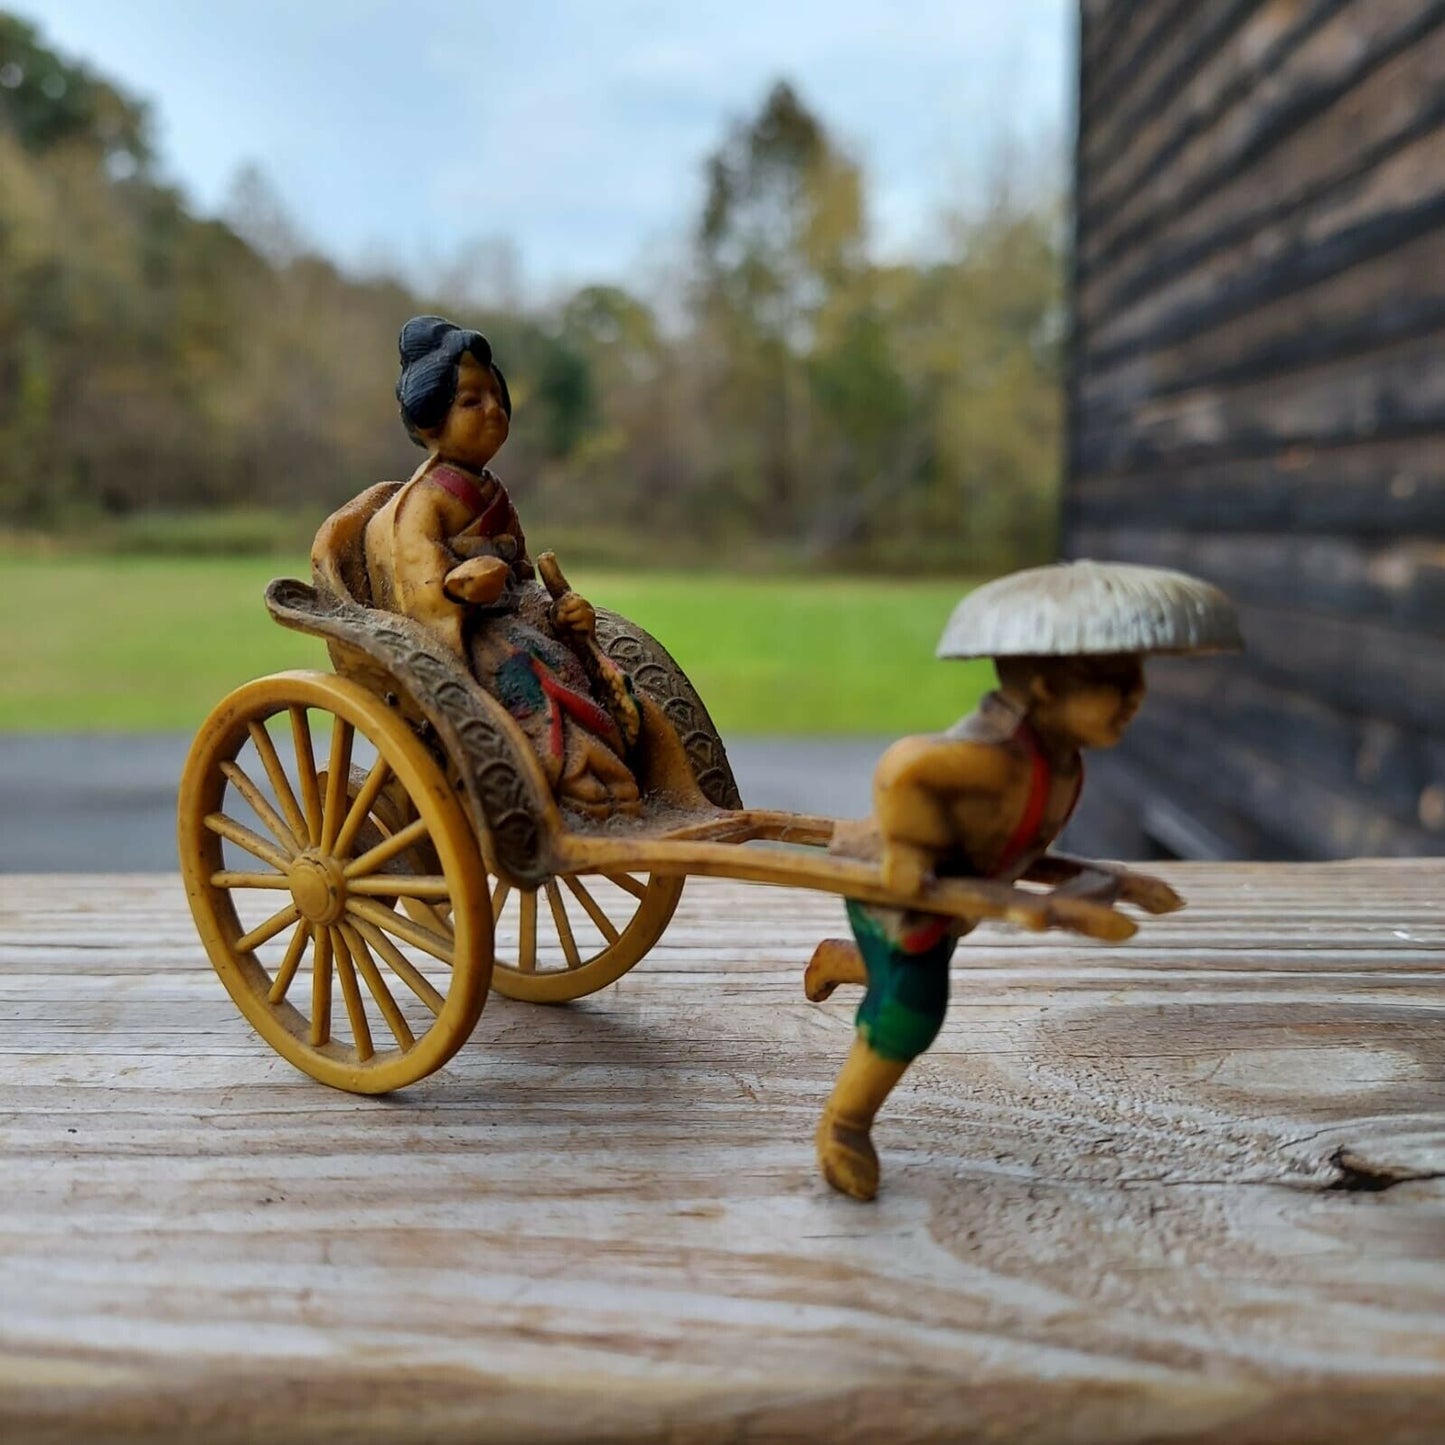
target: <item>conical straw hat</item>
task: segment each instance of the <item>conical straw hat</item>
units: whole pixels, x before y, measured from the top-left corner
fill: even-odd
[[[1178,653],[1238,650],[1243,646],[1233,603],[1220,589],[1176,571],[1129,564],[1079,561],[1025,570],[1001,578],[970,593],[955,608],[936,650],[940,658]]]

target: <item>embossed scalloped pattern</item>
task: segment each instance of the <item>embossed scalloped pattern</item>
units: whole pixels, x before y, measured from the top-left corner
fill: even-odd
[[[596,636],[605,654],[628,673],[636,689],[659,707],[675,729],[690,761],[702,793],[718,807],[739,810],[743,805],[721,738],[698,694],[666,649],[644,630],[618,614],[599,608],[596,612]]]
[[[267,606],[277,621],[361,651],[394,678],[431,724],[446,756],[458,765],[464,797],[480,830],[485,829],[498,864],[518,883],[541,883],[552,877],[542,820],[551,800],[542,800],[517,758],[515,740],[492,715],[490,699],[474,680],[429,640],[424,630],[396,615],[360,607],[293,579],[273,582],[266,592]]]

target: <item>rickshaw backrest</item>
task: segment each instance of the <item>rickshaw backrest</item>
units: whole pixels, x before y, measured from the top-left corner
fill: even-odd
[[[316,533],[311,554],[313,583],[320,589],[363,606],[371,606],[372,600],[365,559],[364,544],[365,529],[372,516],[390,499],[403,484],[398,482],[384,482],[369,488],[329,516]]]

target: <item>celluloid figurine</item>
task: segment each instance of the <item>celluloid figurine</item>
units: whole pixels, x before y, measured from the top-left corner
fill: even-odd
[[[527,585],[535,575],[519,519],[503,485],[487,467],[508,436],[512,401],[485,336],[431,315],[409,320],[399,337],[401,372],[396,391],[403,421],[412,439],[429,453],[413,475],[367,523],[364,535],[365,565],[374,606],[406,615],[429,628],[465,660],[476,678],[504,704],[526,733],[559,802],[596,821],[640,812],[639,786],[630,764],[643,722],[629,679],[596,645],[594,608],[570,588],[550,552],[536,562],[547,589]]]
[[[1145,695],[1144,656],[1232,650],[1241,646],[1233,606],[1219,590],[1175,571],[1077,561],[1007,576],[972,593],[956,609],[937,648],[940,658],[994,658],[999,684],[972,713],[941,735],[903,738],[887,750],[874,773],[874,816],[860,825],[839,825],[831,849],[854,857],[880,860],[884,883],[901,897],[915,897],[937,877],[1056,882],[1074,875],[1079,896],[1107,897],[1107,867],[1045,854],[1076,807],[1085,777],[1081,750],[1118,744]],[[819,1165],[831,1186],[857,1199],[871,1199],[878,1186],[879,1164],[870,1133],[877,1113],[912,1061],[936,1040],[947,1008],[950,958],[968,923],[912,908],[870,905],[849,899],[846,910],[855,941],[825,940],[815,952],[804,977],[807,996],[821,1002],[842,982],[865,985],[854,1042],[822,1115],[816,1138]]]

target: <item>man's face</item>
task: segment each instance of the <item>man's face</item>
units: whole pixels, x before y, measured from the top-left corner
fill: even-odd
[[[495,376],[489,367],[483,367],[468,353],[460,358],[456,396],[441,426],[423,434],[429,447],[443,459],[478,472],[484,468],[508,437],[509,424]]]
[[[1133,655],[1109,657],[1091,657],[1062,660],[1040,675],[1042,693],[1031,712],[1036,725],[1081,747],[1105,748],[1117,745],[1146,695],[1142,659]]]

